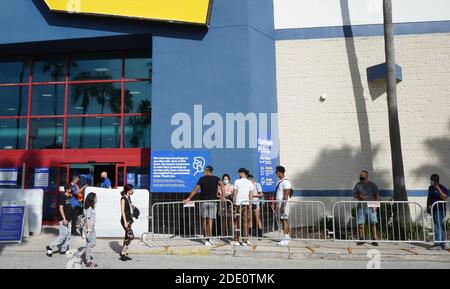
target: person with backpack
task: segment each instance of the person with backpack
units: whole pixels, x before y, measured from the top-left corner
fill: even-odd
[[[64,187],[64,194],[60,197],[59,206],[59,234],[56,240],[46,247],[47,253],[45,254],[49,257],[52,257],[54,248],[61,246],[60,251],[59,249],[60,254],[67,254],[71,237],[71,223],[73,214],[73,210],[71,202],[72,194],[72,185],[67,183]]]
[[[92,261],[94,259],[91,255],[91,251],[96,245],[96,233],[95,229],[96,217],[95,207],[97,200],[96,194],[92,192],[88,194],[84,203],[84,230],[86,238],[86,246],[81,255],[85,262],[86,266],[92,268],[97,267],[96,263]]]
[[[81,236],[81,234],[77,232],[77,226],[78,216],[81,216],[83,213],[82,203],[84,199],[83,195],[85,190],[88,186],[88,184],[86,184],[81,188],[79,188],[78,183],[80,179],[78,175],[75,175],[71,177],[72,194],[71,202],[72,208],[72,214],[71,221],[72,219],[71,231],[71,235],[74,236]]]
[[[275,190],[276,196],[276,211],[279,215],[283,227],[284,237],[277,245],[284,246],[288,246],[291,240],[290,236],[289,225],[289,215],[290,209],[289,202],[291,199],[293,194],[293,190],[292,185],[290,181],[286,176],[285,172],[287,172],[283,166],[276,166],[276,174],[279,179]]]

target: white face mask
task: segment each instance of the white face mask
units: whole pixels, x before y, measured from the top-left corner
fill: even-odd
[[[435,185],[435,182],[432,180],[430,180],[430,185],[433,186]]]
[[[227,180],[229,179],[225,180],[222,182],[226,185],[229,184],[229,180]]]

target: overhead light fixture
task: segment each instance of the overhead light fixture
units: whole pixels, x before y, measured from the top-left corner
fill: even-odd
[[[7,111],[15,111],[17,109],[13,108],[8,108]]]
[[[95,68],[95,71],[98,72],[107,72],[110,70],[107,68]]]
[[[135,95],[135,94],[139,94],[142,92],[138,91],[134,91],[130,92],[130,94]]]
[[[114,126],[117,126],[121,124],[119,123],[115,122],[111,124]]]
[[[42,94],[42,97],[53,97],[53,95],[51,94]]]
[[[8,128],[8,125],[3,125],[0,127],[4,128]]]
[[[79,107],[75,107],[76,110],[83,110],[83,107],[77,106]]]

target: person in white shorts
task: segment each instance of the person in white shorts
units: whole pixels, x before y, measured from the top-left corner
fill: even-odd
[[[284,234],[284,238],[277,245],[284,246],[288,246],[290,241],[289,230],[289,220],[288,222],[290,209],[288,202],[291,200],[293,190],[290,180],[286,177],[285,172],[285,168],[282,166],[277,166],[276,170],[276,174],[279,179],[276,188],[276,194],[277,206],[276,210],[282,222]]]
[[[241,245],[239,242],[239,238],[237,228],[239,228],[240,219],[242,222],[242,237],[247,239],[248,233],[248,217],[251,212],[250,201],[253,196],[253,183],[247,179],[249,172],[245,168],[241,168],[238,172],[240,178],[235,181],[233,193],[233,201],[235,212],[235,240],[234,245]],[[243,246],[249,245],[248,239],[247,241],[242,243]],[[241,218],[238,216],[241,215]]]

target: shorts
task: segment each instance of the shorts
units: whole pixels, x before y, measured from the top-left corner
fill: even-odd
[[[201,218],[217,219],[216,218],[217,214],[217,202],[204,202],[200,204],[200,212]]]
[[[364,225],[366,221],[366,215],[368,219],[369,220],[369,224],[378,224],[377,213],[373,210],[375,209],[371,208],[367,209],[359,208],[357,210],[357,224],[360,225]]]
[[[290,204],[286,202],[279,202],[277,205],[276,210],[278,215],[279,213],[280,219],[284,220],[288,220],[290,211]]]
[[[260,200],[255,200],[251,202],[252,206],[252,209],[257,209],[259,208],[261,203]]]

